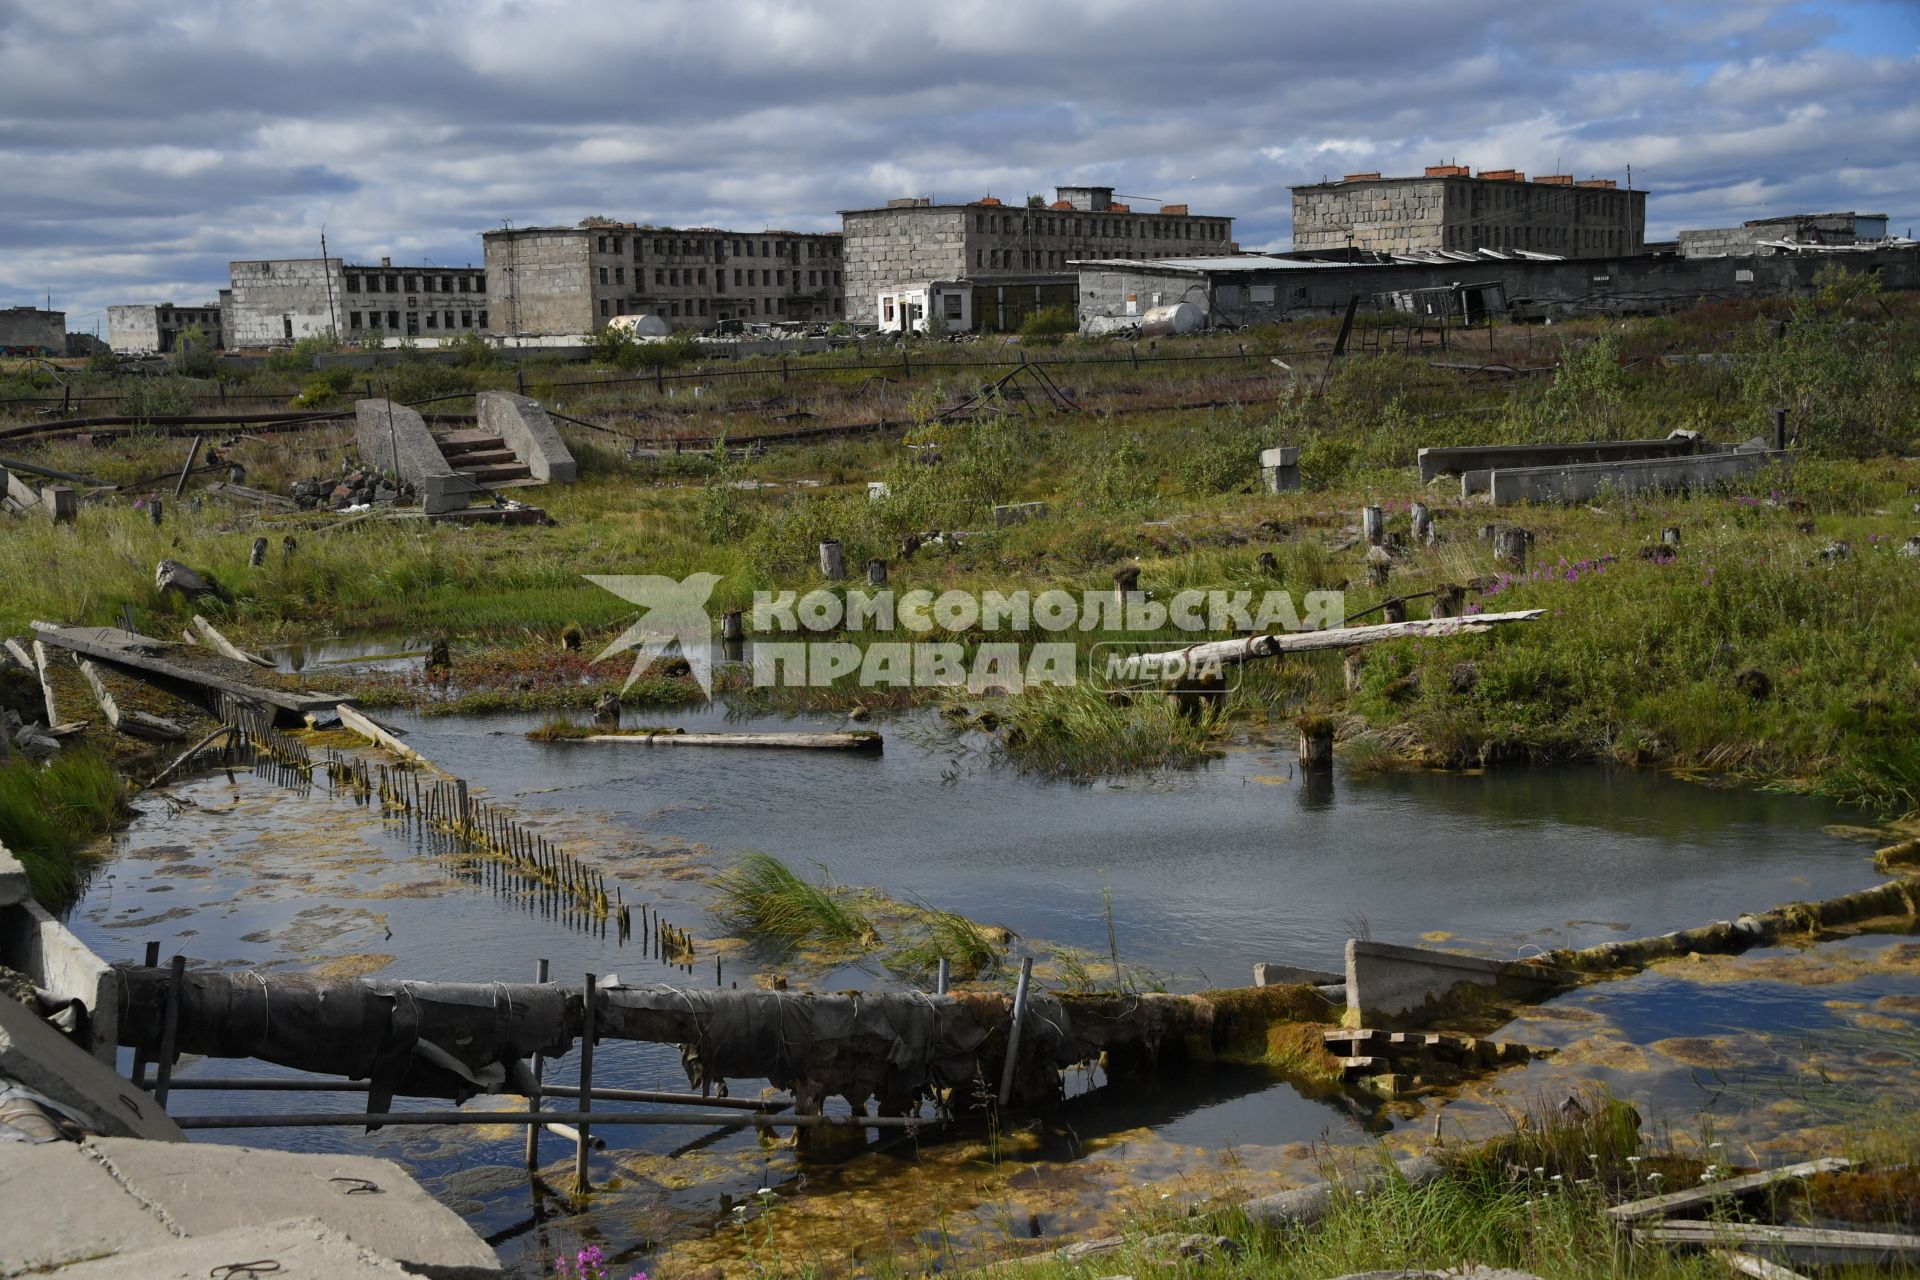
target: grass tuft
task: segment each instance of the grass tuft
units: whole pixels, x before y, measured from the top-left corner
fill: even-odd
[[[80,851],[89,840],[113,828],[127,811],[121,782],[106,757],[91,749],[63,753],[44,768],[21,755],[0,766],[0,842],[25,866],[33,896],[51,910],[59,910],[70,904],[84,883],[87,868]]]
[[[795,945],[808,942],[873,947],[878,941],[872,922],[848,900],[848,892],[827,882],[815,883],[802,878],[775,855],[751,851],[733,867],[714,876],[708,883],[720,896],[714,913],[732,928],[744,934],[775,939]]]

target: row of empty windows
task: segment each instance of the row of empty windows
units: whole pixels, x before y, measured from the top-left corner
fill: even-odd
[[[765,315],[783,315],[787,313],[786,297],[772,297],[763,299],[747,298],[732,301],[729,305],[746,315],[761,315],[763,306]],[[709,299],[667,300],[659,313],[674,318],[709,317]],[[603,300],[598,303],[600,317],[628,314],[626,299]],[[833,312],[844,315],[844,299],[836,298],[833,302]]]
[[[839,240],[803,240],[685,237],[648,237],[634,236],[632,247],[633,257],[637,260],[643,256],[643,246],[650,242],[654,256],[709,257],[723,256],[730,246],[733,257],[754,257],[758,257],[800,260],[804,244],[804,258],[838,258],[842,252]],[[597,253],[618,255],[625,252],[626,237],[617,234],[596,236],[595,249]]]
[[[400,313],[397,309],[384,312],[355,310],[348,313],[349,330],[374,329],[399,329],[401,324]],[[423,321],[425,329],[441,329],[452,330],[456,328],[456,312],[452,310],[408,313],[410,331]],[[487,328],[487,311],[460,310],[458,314],[458,329]]]
[[[1470,226],[1450,226],[1445,231],[1443,247],[1461,249],[1487,247],[1559,252],[1586,250],[1599,250],[1605,252],[1623,252],[1628,249],[1627,232],[1618,228],[1581,228],[1475,224]]]
[[[346,292],[350,294],[361,293],[433,293],[485,293],[485,274],[366,273],[346,275]]]
[[[1226,221],[1182,219],[1146,219],[1106,217],[1072,217],[1064,215],[1021,215],[1016,225],[1016,215],[975,213],[975,232],[985,234],[1027,234],[1084,238],[1160,239],[1165,240],[1226,239],[1229,225]]]

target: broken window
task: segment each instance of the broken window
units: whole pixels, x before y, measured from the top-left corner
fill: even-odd
[[[398,277],[395,275],[386,275],[385,280],[384,291],[391,293],[398,292]]]
[[[355,293],[360,292],[360,278],[356,275],[350,275],[346,277],[346,291],[350,293]]]
[[[622,315],[626,314],[626,307],[624,299],[615,299],[615,305],[616,313]]]
[[[607,300],[603,299],[598,302],[599,315],[606,318],[609,314],[609,306]]]
[[[438,328],[438,313],[433,311],[426,312],[426,327],[430,329],[434,329]]]
[[[677,300],[670,302],[670,315],[677,317],[680,315],[680,304]]]
[[[418,291],[417,277],[409,274],[406,278],[406,292],[413,293]]]
[[[736,267],[733,272],[733,282],[736,287],[742,284],[742,270]]]
[[[612,247],[612,252],[616,254],[623,252],[623,238],[619,236],[614,236],[611,241]]]
[[[358,330],[363,327],[362,320],[362,313],[359,311],[351,311],[349,314],[349,328],[352,330]]]
[[[621,284],[625,283],[625,268],[617,266],[613,269],[614,283]]]
[[[464,293],[469,292],[469,277],[461,276],[458,283],[459,292]]]
[[[680,282],[680,271],[676,268],[668,271],[668,284],[677,286]]]
[[[665,284],[665,270],[660,268],[655,268],[654,273],[654,284],[657,286]]]
[[[776,272],[777,284],[784,286],[786,283],[786,278],[787,274],[785,270],[781,269]]]
[[[444,293],[449,293],[453,291],[452,281],[452,277],[448,276],[442,276],[440,282],[440,291]]]
[[[463,310],[460,314],[460,327],[464,329],[472,327],[472,319],[473,313],[469,310]]]
[[[443,311],[443,327],[450,330],[454,327],[454,312],[450,310]]]
[[[368,312],[369,327],[377,329],[383,327],[383,317],[381,312],[377,311]]]
[[[608,251],[608,238],[604,235],[599,235],[596,240],[596,252],[605,253]]]
[[[609,269],[603,266],[598,269],[598,279],[600,284],[605,285],[609,283]]]
[[[708,303],[706,299],[702,298],[698,303],[699,314],[704,317],[708,314]]]
[[[396,310],[390,310],[387,314],[387,327],[396,329],[400,327],[399,312]]]
[[[487,311],[481,309],[477,316],[477,326],[483,328],[487,328]]]
[[[435,281],[433,276],[422,276],[422,292],[433,292]]]
[[[703,285],[707,284],[707,273],[704,267],[697,270],[698,284]]]

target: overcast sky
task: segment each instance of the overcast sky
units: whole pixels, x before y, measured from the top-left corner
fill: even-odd
[[[814,4],[719,0],[577,3],[334,0],[313,4],[72,0],[0,0],[0,306],[52,300],[88,331],[110,302],[212,300],[233,258],[316,255],[323,223],[331,252],[350,258],[478,265],[483,229],[607,216],[663,224],[838,229],[836,211],[910,194],[955,200],[1049,192],[1055,182],[1112,184],[1123,194],[1231,216],[1245,248],[1290,244],[1289,185],[1356,170],[1406,174],[1440,161],[1626,179],[1649,192],[1649,236],[1783,212],[1847,209],[1890,213],[1896,233],[1920,223],[1920,5],[1749,0],[1353,0],[1299,4],[1274,0],[859,0]]]

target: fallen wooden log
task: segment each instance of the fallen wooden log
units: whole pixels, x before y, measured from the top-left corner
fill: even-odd
[[[672,731],[595,734],[576,737],[555,737],[554,741],[637,743],[647,745],[674,745],[720,747],[811,749],[879,752],[884,749],[882,735],[872,731],[773,732],[749,733],[693,733]]]
[[[1712,1249],[1711,1254],[1737,1273],[1758,1280],[1808,1280],[1802,1274],[1752,1254],[1730,1249]]]
[[[186,737],[186,729],[172,721],[135,710],[122,710],[107,688],[97,669],[91,661],[81,658],[77,664],[100,710],[111,728],[126,735],[154,741],[175,741]]]
[[[299,503],[291,498],[232,482],[215,482],[206,486],[204,492],[210,495],[223,495],[283,511],[292,512],[301,510]]]
[[[1643,1220],[1710,1205],[1720,1199],[1752,1193],[1791,1180],[1844,1170],[1852,1166],[1847,1158],[1829,1157],[1708,1183],[1609,1207],[1606,1212],[1614,1226],[1627,1226]]]
[[[1452,618],[1433,618],[1313,631],[1274,633],[1229,640],[1205,642],[1181,649],[1139,655],[1139,662],[1167,669],[1184,660],[1186,670],[1287,654],[1337,649],[1403,638],[1440,638],[1484,632],[1494,626],[1536,620],[1545,610],[1535,609]]]
[[[49,728],[63,723],[59,710],[57,697],[51,681],[46,652],[41,640],[35,639],[32,649],[33,659],[32,668],[37,674],[41,687],[45,712]]]

